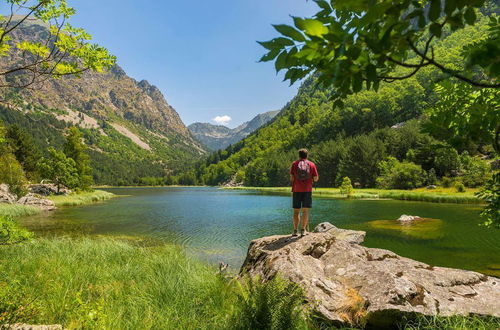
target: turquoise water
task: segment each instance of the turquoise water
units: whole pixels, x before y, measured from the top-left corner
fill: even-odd
[[[119,195],[128,195],[104,202],[86,206],[62,208],[48,215],[40,215],[23,219],[24,224],[42,235],[87,233],[95,234],[135,236],[182,245],[191,253],[210,262],[225,261],[235,268],[241,265],[250,241],[263,236],[291,233],[291,200],[288,194],[274,194],[237,190],[222,190],[214,188],[117,188],[107,190]],[[339,227],[367,231],[365,246],[389,249],[401,255],[419,260],[433,265],[463,268],[500,276],[500,230],[489,229],[478,226],[481,206],[475,205],[445,204],[384,200],[340,200],[315,197],[311,218],[311,229],[320,222],[328,221]],[[414,225],[404,226],[394,221],[402,214],[417,215],[428,219]]]

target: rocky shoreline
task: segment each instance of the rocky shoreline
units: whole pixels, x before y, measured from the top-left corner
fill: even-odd
[[[4,184],[0,184],[0,203],[15,204],[37,207],[45,211],[51,211],[56,209],[55,203],[44,197],[52,193],[51,185],[34,185],[30,186],[28,194],[19,198],[14,194],[10,192],[8,185]]]
[[[415,314],[449,316],[454,315],[488,315],[500,317],[500,279],[470,271],[433,266],[400,256],[388,250],[369,248],[359,245],[364,241],[365,232],[339,229],[328,223],[324,223],[315,228],[315,232],[301,238],[293,238],[289,236],[273,236],[257,239],[251,242],[246,259],[240,271],[241,275],[259,276],[263,281],[271,280],[278,275],[302,286],[308,301],[312,308],[324,318],[338,324],[358,324],[363,321],[372,326],[383,327],[392,325],[405,316]]]

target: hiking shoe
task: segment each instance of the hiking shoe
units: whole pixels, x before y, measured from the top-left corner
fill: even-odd
[[[301,232],[301,237],[305,236],[306,234],[307,236],[307,233],[305,229],[302,229]]]
[[[292,236],[293,237],[297,237],[298,235],[298,234],[297,230],[294,230]]]

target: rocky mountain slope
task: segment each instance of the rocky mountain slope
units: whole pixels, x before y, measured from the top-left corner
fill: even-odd
[[[211,150],[220,150],[243,139],[258,129],[272,120],[280,111],[270,111],[265,113],[259,114],[251,120],[240,125],[233,129],[220,125],[215,125],[208,123],[194,123],[188,126],[188,128],[201,143]]]
[[[0,108],[0,119],[7,124],[17,123],[28,128],[41,146],[49,144],[59,145],[67,125],[78,125],[84,132],[86,142],[92,151],[91,155],[96,167],[96,181],[99,183],[116,184],[121,169],[139,169],[121,179],[130,182],[129,176],[141,177],[160,176],[183,163],[199,157],[205,153],[205,149],[192,135],[182,121],[174,108],[169,105],[159,89],[145,80],[138,81],[128,76],[118,65],[108,72],[104,73],[85,72],[81,77],[67,77],[60,79],[51,79],[33,89],[13,90],[3,90],[13,105]],[[19,39],[37,40],[47,33],[47,28],[36,21],[31,21],[20,28],[13,37]],[[18,53],[8,58],[3,58],[0,67],[7,67],[15,61],[21,60]],[[6,76],[7,80],[23,79],[17,75]]]

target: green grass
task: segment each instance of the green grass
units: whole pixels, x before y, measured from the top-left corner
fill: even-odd
[[[187,257],[179,247],[166,245],[150,247],[108,238],[50,239],[38,239],[27,243],[0,247],[0,323],[61,324],[66,328],[103,329],[247,329],[249,325],[262,328],[287,329],[305,328],[306,324],[297,306],[302,304],[301,294],[290,284],[280,280],[265,284],[254,283],[249,290],[245,282],[226,279],[212,267]]]
[[[171,245],[143,246],[132,240],[125,241],[109,238],[82,238],[77,239],[65,238],[37,239],[21,244],[0,246],[0,324],[24,323],[31,324],[60,324],[69,329],[327,329],[332,326],[311,315],[304,309],[303,291],[295,285],[278,278],[265,284],[247,279],[229,279],[217,274],[215,268],[186,256],[181,248]],[[471,317],[419,317],[402,321],[399,325],[399,329],[497,329],[500,324],[499,318]]]
[[[407,330],[432,330],[436,329],[459,330],[468,330],[472,329],[477,330],[487,330],[500,329],[500,318],[480,316],[468,316],[436,317],[420,316],[412,320],[404,320],[399,326],[400,329]]]
[[[28,216],[36,214],[41,212],[43,211],[39,208],[32,206],[16,204],[12,204],[0,203],[0,217],[3,216],[19,217],[24,216]]]
[[[419,201],[439,203],[482,204],[482,201],[474,195],[477,189],[468,189],[462,193],[455,192],[450,188],[440,188],[431,190],[422,189],[408,190],[394,190],[372,189],[354,189],[354,193],[350,198],[359,199],[390,199],[414,201]],[[347,198],[347,196],[340,194],[339,188],[315,188],[312,194],[319,196],[333,198]],[[231,187],[222,189],[246,189],[266,192],[287,193],[291,191],[291,187]]]
[[[89,204],[95,202],[109,199],[114,197],[115,195],[111,193],[104,191],[100,190],[96,190],[92,192],[85,192],[63,196],[63,195],[54,196],[50,196],[49,199],[53,201],[57,207],[64,206],[76,206],[80,205]]]

